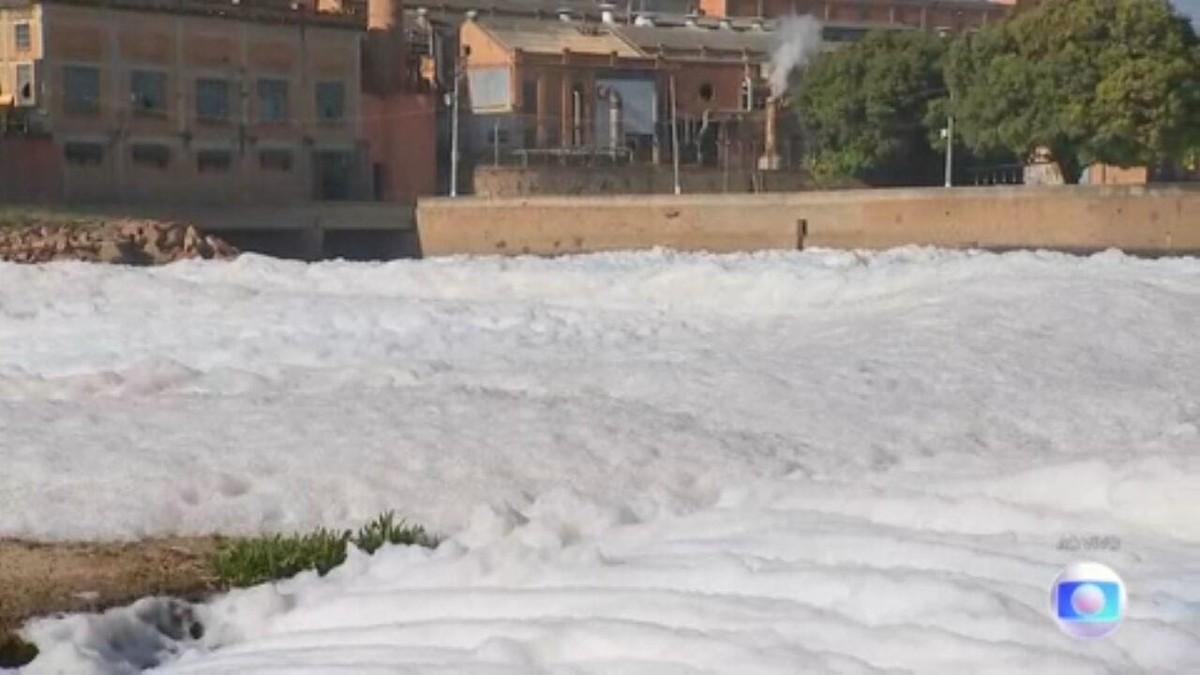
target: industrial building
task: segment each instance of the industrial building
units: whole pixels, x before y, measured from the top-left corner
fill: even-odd
[[[151,0],[113,0],[102,4],[70,0],[0,0],[0,91],[3,125],[10,140],[1,157],[10,191],[17,183],[28,184],[29,191],[67,202],[156,202],[185,204],[292,203],[309,199],[351,199],[366,193],[361,159],[366,143],[361,129],[360,62],[361,19],[352,13],[329,13],[259,0],[237,3],[196,0],[164,3]]]

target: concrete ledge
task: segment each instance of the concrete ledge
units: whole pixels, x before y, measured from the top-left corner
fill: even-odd
[[[797,248],[801,245],[801,224],[780,214],[772,218],[747,218],[744,206],[735,202],[637,196],[600,198],[442,199],[420,201],[417,208],[418,234],[423,256],[462,254],[526,254],[549,255],[660,247],[680,250],[726,252]]]
[[[102,204],[62,207],[71,211],[91,214],[192,223],[204,231],[252,231],[297,230],[317,228],[323,230],[415,230],[414,206],[410,204],[374,202],[314,202],[292,206],[249,206],[127,205]]]
[[[418,231],[423,255],[478,254],[556,254],[655,247],[718,252],[816,247],[878,249],[914,244],[957,248],[974,247],[999,250],[1022,248],[1089,251],[1118,248],[1132,252],[1159,254],[1200,252],[1200,186],[1091,186],[889,189],[743,195],[651,195],[485,199],[469,198],[420,200],[417,210]]]

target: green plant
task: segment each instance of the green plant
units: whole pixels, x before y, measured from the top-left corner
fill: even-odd
[[[386,512],[356,531],[346,530],[339,532],[322,528],[306,534],[274,535],[233,541],[221,547],[214,560],[214,572],[221,584],[234,587],[244,587],[289,577],[306,570],[315,570],[322,576],[345,561],[347,545],[351,544],[371,555],[385,544],[416,545],[430,547],[436,546],[438,540],[421,527],[396,520],[393,512]]]

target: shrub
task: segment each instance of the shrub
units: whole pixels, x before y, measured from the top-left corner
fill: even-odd
[[[345,561],[347,544],[351,544],[371,555],[386,543],[435,547],[438,540],[421,527],[396,520],[393,512],[386,512],[356,531],[346,530],[339,532],[322,528],[306,534],[274,535],[232,541],[219,549],[214,562],[214,572],[222,585],[236,587],[244,587],[289,577],[306,570],[315,570],[322,576]]]

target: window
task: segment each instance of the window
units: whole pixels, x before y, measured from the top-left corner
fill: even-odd
[[[200,78],[196,80],[196,115],[199,120],[211,122],[223,122],[228,121],[230,115],[229,84],[227,80],[220,79]]]
[[[342,82],[322,82],[316,84],[316,99],[318,120],[325,122],[331,122],[343,120],[345,113],[345,88]]]
[[[99,143],[77,142],[68,142],[64,144],[64,157],[68,163],[78,165],[93,166],[97,166],[102,163],[104,151],[103,145]]]
[[[165,73],[145,70],[133,70],[131,74],[131,94],[133,109],[138,113],[165,114],[167,106],[166,95],[166,85],[167,77]]]
[[[18,64],[15,71],[16,77],[16,97],[18,104],[27,105],[33,104],[36,100],[34,86],[34,69],[32,64]]]
[[[217,149],[209,149],[197,151],[197,168],[199,172],[220,172],[227,171],[231,168],[232,162],[232,152],[229,150]]]
[[[266,170],[285,171],[290,171],[292,165],[293,157],[292,151],[285,149],[264,149],[259,151],[259,157],[260,167]]]
[[[706,82],[700,85],[698,93],[700,98],[704,101],[711,101],[714,95],[713,84]]]
[[[131,146],[131,161],[136,165],[157,168],[166,168],[170,161],[170,150],[166,145],[145,143],[136,143]]]
[[[258,118],[260,122],[269,123],[285,122],[288,118],[288,84],[287,80],[269,79],[259,79],[257,83],[258,105]]]
[[[30,23],[22,22],[14,24],[14,32],[15,48],[19,51],[27,51],[32,48],[31,31]]]
[[[98,68],[86,66],[64,66],[63,71],[64,105],[65,111],[70,114],[83,115],[94,115],[100,112],[100,80]]]
[[[510,142],[509,130],[503,128],[497,129],[487,129],[487,143],[491,144],[506,145]]]

